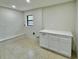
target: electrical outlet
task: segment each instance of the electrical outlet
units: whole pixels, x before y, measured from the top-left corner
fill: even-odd
[[[35,35],[35,32],[33,32],[33,35]]]

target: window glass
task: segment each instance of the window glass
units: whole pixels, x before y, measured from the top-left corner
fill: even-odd
[[[28,25],[33,25],[33,21],[28,21]]]
[[[33,16],[32,15],[28,15],[27,18],[27,26],[32,26],[33,24]]]
[[[33,20],[33,16],[28,16],[28,20]]]

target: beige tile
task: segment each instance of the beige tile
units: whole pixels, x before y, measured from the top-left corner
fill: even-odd
[[[42,48],[40,48],[39,44],[37,44],[35,40],[24,37],[26,36],[23,36],[19,37],[6,41],[0,43],[0,59],[69,59],[65,57],[53,52],[47,50]],[[73,59],[75,59],[74,56]]]

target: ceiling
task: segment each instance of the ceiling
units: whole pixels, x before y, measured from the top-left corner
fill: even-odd
[[[0,0],[0,6],[5,7],[12,8],[12,5],[15,5],[16,6],[16,10],[18,10],[23,11],[32,9],[37,8],[43,7],[51,5],[53,5],[66,2],[72,1],[74,0],[31,0],[31,2],[29,3],[26,2],[26,0]]]

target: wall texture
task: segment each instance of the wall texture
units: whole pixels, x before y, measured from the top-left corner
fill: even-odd
[[[25,20],[27,21],[27,15],[33,15],[34,17],[34,21],[33,19],[34,25],[32,26],[26,26],[25,31],[26,29],[26,35],[29,37],[33,38],[39,35],[39,32],[42,28],[42,9],[37,9],[33,10],[27,11],[25,13]],[[37,33],[33,36],[33,32]],[[28,22],[26,22],[26,23],[27,23]]]
[[[74,33],[75,35],[74,34],[75,37],[73,38],[77,40],[73,40],[77,43],[75,44],[76,46],[76,51],[78,54],[78,18],[77,20],[78,16],[77,14],[78,12],[77,13],[78,9],[77,11],[78,5],[77,7],[78,3],[77,2],[79,1],[76,1],[76,10],[75,8],[76,13],[75,18],[76,16],[75,23]]]
[[[23,33],[24,31],[24,14],[21,12],[10,9],[5,8],[1,7],[0,8],[0,37],[3,38],[7,38],[11,36],[12,36]]]
[[[73,31],[74,30],[74,26],[75,12],[75,8],[74,3],[64,3],[66,4],[62,4],[51,7],[43,8],[43,13],[44,27],[47,29],[51,29],[60,30],[69,31]]]

